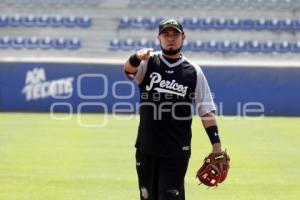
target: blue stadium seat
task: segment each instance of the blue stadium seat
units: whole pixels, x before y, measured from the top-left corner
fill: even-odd
[[[8,25],[8,17],[4,15],[3,15],[1,16],[0,17],[0,27],[4,27]]]
[[[121,50],[128,51],[134,50],[135,48],[135,42],[130,38],[126,39],[125,41],[121,41],[121,47],[120,45]]]
[[[266,23],[266,19],[262,18],[258,20],[255,20],[254,23],[254,29],[259,30],[266,30],[267,28]]]
[[[160,18],[152,17],[151,17],[148,22],[147,28],[150,29],[156,29],[158,26],[161,20]]]
[[[11,47],[15,49],[19,49],[24,48],[25,44],[25,41],[23,37],[19,37],[12,39],[11,43]]]
[[[36,26],[37,20],[37,18],[31,15],[29,16],[24,16],[23,18],[23,22],[22,24],[27,27],[31,27]]]
[[[12,16],[8,17],[8,25],[13,27],[17,27],[22,25],[22,18],[20,16],[16,15],[17,16]]]
[[[204,51],[204,44],[201,40],[197,40],[193,42],[192,42],[190,46],[190,50],[194,52],[199,52]]]
[[[32,37],[26,40],[25,41],[25,45],[24,43],[25,48],[30,49],[34,49],[39,48],[39,43],[40,43],[39,39],[35,37]]]
[[[47,50],[52,48],[52,39],[49,37],[45,37],[47,38],[41,39],[39,46],[41,49]]]
[[[69,16],[71,17],[62,17],[62,25],[65,27],[72,28],[76,26],[76,18],[73,16]]]
[[[135,49],[136,48],[138,50],[144,48],[150,48],[150,43],[149,42],[146,38],[142,38],[141,40],[136,41]]]
[[[283,41],[285,42],[281,42],[278,46],[277,44],[276,50],[277,52],[282,53],[286,53],[291,51],[291,44],[287,41]]]
[[[229,41],[228,40],[221,42],[217,42],[217,49],[218,51],[223,53],[227,53],[232,51],[232,43]]]
[[[261,50],[261,43],[259,43],[259,42],[255,40],[253,41],[248,42],[246,46],[246,50],[251,53],[259,53]]]
[[[290,51],[294,53],[300,53],[300,42],[298,42],[293,44],[292,43]]]
[[[145,24],[145,19],[141,17],[137,17],[132,19],[130,27],[133,28],[143,28],[147,27],[147,24]]]
[[[276,46],[272,41],[269,41],[262,43],[261,48],[261,52],[266,53],[271,53],[275,51],[276,51]]]
[[[131,24],[131,19],[127,17],[124,17],[120,19],[119,23],[118,28],[130,28]]]
[[[300,19],[296,20],[294,20],[292,24],[292,27],[294,31],[300,31]]]
[[[293,29],[293,24],[291,19],[287,19],[283,20],[279,20],[279,29],[285,31],[292,31]]]
[[[37,17],[36,21],[36,25],[40,27],[45,27],[50,26],[50,18],[48,16],[44,15],[45,16]]]
[[[215,29],[220,30],[226,29],[228,25],[228,21],[223,18],[219,18],[221,19],[214,19],[212,23],[212,27]]]
[[[241,20],[237,18],[233,18],[235,19],[229,19],[227,23],[227,28],[231,30],[236,30],[241,28]]]
[[[83,28],[89,28],[92,24],[92,19],[90,17],[86,16],[84,17],[77,17],[76,19],[76,23],[78,27]]]
[[[11,39],[8,37],[3,37],[1,38],[0,39],[0,49],[6,49],[11,47]]]
[[[217,52],[218,50],[217,49],[217,45],[216,41],[212,40],[208,42],[204,42],[204,51],[209,52]]]
[[[140,28],[142,28],[149,29],[150,19],[151,18],[143,18],[143,23],[142,21],[143,27]]]
[[[66,41],[66,43],[65,48],[69,50],[77,50],[81,48],[81,41],[77,38],[73,38]]]
[[[199,22],[198,18],[194,17],[195,18],[187,18],[183,20],[182,24],[185,28],[193,30],[197,29],[199,26]]]
[[[266,22],[266,29],[273,31],[275,30],[279,30],[280,28],[279,24],[279,20],[274,18],[275,19],[269,20],[271,21]]]
[[[254,21],[251,19],[242,19],[244,20],[239,20],[241,21],[240,28],[243,30],[250,30],[254,29]]]
[[[246,46],[247,46],[245,42],[246,41],[241,40],[241,41],[233,43],[232,44],[232,51],[237,53],[241,53],[246,51]]]
[[[52,43],[50,44],[52,44],[52,48],[54,49],[61,50],[66,48],[66,40],[63,38],[59,38],[57,39],[52,39]]]
[[[55,17],[50,17],[49,23],[50,21],[50,26],[55,27],[61,27],[63,25],[62,22],[62,17],[60,16],[53,16]]]
[[[109,46],[109,50],[114,50],[112,51],[119,50],[121,49],[120,40],[116,38],[114,38],[114,39],[110,41]]]
[[[190,23],[190,20],[192,19],[188,18],[181,18],[180,22],[183,26],[184,27],[187,29],[190,29],[188,27]]]
[[[207,29],[211,29],[212,27],[213,22],[211,18],[206,18],[204,19],[200,19],[199,22],[199,28],[202,29],[206,30]]]

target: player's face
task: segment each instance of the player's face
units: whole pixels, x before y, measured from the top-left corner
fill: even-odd
[[[170,27],[171,28],[167,28],[161,32],[158,36],[158,39],[162,48],[168,51],[171,51],[176,50],[181,48],[184,40],[185,39],[185,35],[184,34],[179,32],[175,29]]]

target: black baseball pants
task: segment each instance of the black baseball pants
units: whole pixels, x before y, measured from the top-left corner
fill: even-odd
[[[136,152],[136,166],[138,177],[140,193],[140,200],[185,200],[184,182],[184,178],[188,167],[189,158],[180,158],[176,159],[170,158],[160,157],[144,154],[138,150]]]

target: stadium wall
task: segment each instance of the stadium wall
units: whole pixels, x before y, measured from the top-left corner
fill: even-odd
[[[127,81],[123,73],[121,64],[89,63],[68,63],[38,62],[2,62],[0,65],[0,111],[59,112],[106,112],[129,113],[138,112],[138,88],[133,82]],[[294,67],[274,67],[204,66],[202,68],[208,79],[218,109],[218,113],[222,115],[257,115],[280,116],[300,116],[300,68]]]

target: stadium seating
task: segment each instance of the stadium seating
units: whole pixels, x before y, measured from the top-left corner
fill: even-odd
[[[34,36],[29,38],[24,38],[20,36],[15,38],[5,37],[0,38],[0,49],[41,49],[45,50],[49,49],[64,50],[64,49],[69,50],[77,50],[81,48],[81,41],[77,38],[68,39],[62,38],[57,38],[59,39],[47,37],[43,38],[38,38]]]
[[[281,43],[276,47],[276,51],[280,53],[286,53],[291,51],[291,44],[289,42],[285,41]]]
[[[86,16],[85,17],[81,17],[75,18],[76,25],[81,28],[89,28],[91,26],[92,22],[91,18]]]
[[[45,50],[51,49],[52,47],[52,41],[50,37],[46,37],[42,39],[41,39],[39,44],[39,48]]]
[[[36,37],[33,37],[29,38],[29,39],[25,41],[24,48],[29,49],[35,49],[39,48],[40,42],[40,40]]]
[[[291,52],[297,53],[300,53],[300,42],[296,42],[298,43],[293,43],[291,46],[291,50],[290,48]]]
[[[231,42],[227,40],[223,41],[218,41],[214,40],[206,41],[197,40],[195,41],[186,41],[183,46],[183,51],[198,52],[207,52],[211,53],[215,52],[226,53],[234,52],[235,53],[241,53],[245,52],[257,54],[255,53],[270,53],[274,52],[281,53],[300,53],[300,42],[296,43],[291,43],[286,41],[280,42],[276,42],[270,41],[260,42],[255,40],[249,41],[243,41],[243,40],[235,42]],[[150,41],[144,38],[140,40],[134,40],[130,38],[122,40],[116,38],[110,41],[109,49],[115,51],[119,50],[126,51],[136,50],[142,48],[153,48],[157,50],[159,49],[159,44],[157,40],[153,41]]]
[[[223,18],[219,18],[221,19],[216,19],[212,21],[212,28],[218,30],[222,30],[227,28],[228,24],[228,20],[227,20]]]
[[[6,37],[2,37],[1,39],[0,37],[0,49],[5,49],[10,48],[11,44],[11,42],[10,38]]]
[[[138,49],[144,48],[148,48],[152,47],[151,44],[152,43],[148,43],[150,42],[145,38],[141,38],[143,39],[137,41],[135,45],[135,48]]]
[[[20,49],[24,47],[25,45],[25,39],[22,37],[19,37],[11,39],[11,47],[14,49]]]
[[[195,30],[196,29],[207,30],[211,29],[220,30],[228,29],[229,30],[254,30],[259,31],[259,30],[282,31],[300,31],[300,20],[283,19],[279,20],[275,18],[271,19],[259,18],[261,19],[241,19],[237,18],[229,19],[222,18],[214,19],[208,17],[203,19],[204,18],[198,18],[195,17],[191,18],[184,18],[181,20],[184,27],[187,29]],[[162,18],[156,18],[152,17],[152,18],[133,17],[133,18],[124,17],[119,20],[118,28],[122,29],[131,28],[139,28],[152,29],[158,25]]]
[[[266,53],[271,53],[275,51],[276,50],[276,46],[272,41],[269,41],[262,43],[261,48],[261,52]]]
[[[1,3],[5,5],[5,4],[9,5],[13,4],[15,6],[32,6],[30,7],[39,6],[56,6],[60,7],[67,6],[91,6],[100,5],[102,2],[102,0],[2,0]]]
[[[105,57],[111,57],[127,55],[127,51],[148,47],[160,50],[159,42],[154,39],[159,22],[165,17],[176,17],[183,25],[187,33],[187,40],[184,44],[183,50],[189,52],[192,59],[199,59],[198,53],[201,53],[201,57],[211,57],[210,52],[217,53],[220,59],[233,58],[237,53],[239,59],[250,58],[257,54],[263,54],[264,58],[278,59],[272,54],[280,54],[281,58],[293,56],[296,60],[299,52],[300,26],[299,12],[300,8],[300,0],[188,0],[184,1],[178,0],[119,0],[113,1],[103,0],[2,0],[0,7],[1,12],[0,19],[0,26],[2,33],[0,37],[0,46],[2,55],[6,56],[15,49],[17,56],[23,56],[39,53],[46,55],[64,56],[64,50],[81,50],[73,53],[81,57],[98,57],[99,53]],[[136,8],[138,12],[132,13],[132,8]],[[21,53],[20,49],[28,50]],[[119,51],[114,55],[112,51]],[[72,39],[75,35],[79,38]],[[47,49],[52,51],[43,51]]]
[[[29,16],[24,16],[23,19],[23,25],[27,27],[29,27],[36,26],[37,22],[37,17],[35,17],[31,15]]]
[[[35,16],[31,15],[27,16],[21,16],[17,15],[11,16],[2,15],[1,17],[0,15],[0,27],[48,27],[46,26],[53,27],[64,27],[71,28],[75,27],[84,28],[89,28],[92,24],[92,20],[91,18],[87,16],[83,17],[65,16],[55,15],[57,16],[49,16],[45,15],[41,16]]]
[[[239,41],[232,44],[232,51],[236,53],[241,53],[246,51],[246,45],[244,41],[242,40]]]
[[[226,40],[222,42],[218,42],[217,45],[218,51],[223,53],[227,53],[231,51],[233,47],[232,48],[232,43],[229,42],[231,41]]]
[[[8,25],[8,17],[4,15],[3,15],[1,16],[0,17],[0,27],[4,27]]]
[[[215,40],[210,40],[212,41],[204,42],[204,49],[202,49],[206,52],[217,52],[217,44]],[[185,50],[188,51],[188,49]]]
[[[198,6],[204,8],[236,8],[241,9],[239,8],[248,9],[261,9],[265,8],[278,9],[293,9],[293,7],[299,8],[299,6],[300,2],[296,0],[184,0],[186,1],[175,0],[171,1],[167,0],[130,0],[129,3],[128,7],[137,6],[141,6],[168,7],[174,7],[178,6],[187,7],[193,7]]]
[[[109,46],[109,50],[113,51],[116,50],[120,50],[121,48],[120,42],[119,39],[115,38],[114,39],[110,41]]]
[[[131,40],[133,39],[129,38],[123,41],[120,41],[120,46],[121,50],[128,51],[135,49],[137,49],[136,44],[138,42]]]
[[[36,17],[36,24],[32,25],[34,26],[35,25],[39,27],[45,27],[50,25],[50,19],[49,17],[44,15],[45,16],[40,17]]]
[[[81,40],[80,40],[77,38],[73,38],[69,40],[66,40],[66,43],[65,48],[69,50],[77,50],[81,48]]]
[[[204,45],[202,41],[200,40],[196,40],[195,42],[191,43],[190,48],[191,51],[196,52],[200,52],[204,50]]]

